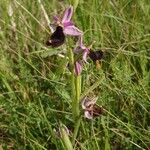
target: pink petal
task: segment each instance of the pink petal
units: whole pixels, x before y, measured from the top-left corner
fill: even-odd
[[[93,115],[88,112],[90,111],[84,111],[84,117],[88,119],[93,119]]]
[[[77,76],[81,74],[82,70],[82,66],[80,62],[76,61],[75,64],[75,73]]]
[[[64,15],[62,21],[62,23],[67,22],[69,22],[70,21],[73,14],[73,7],[71,6],[65,10]]]
[[[86,105],[87,97],[85,97],[81,102],[82,109],[86,110],[84,109],[86,109]]]
[[[75,54],[76,52],[77,54],[82,52],[83,53],[86,48],[83,44],[83,35],[82,33],[79,37],[78,41],[76,45],[76,48],[74,50]]]
[[[84,108],[84,110],[88,108],[90,106],[95,104],[97,100],[97,98],[92,98],[92,99],[88,97],[86,97],[82,100],[81,105],[83,110]]]
[[[82,49],[86,49],[86,48],[83,43],[83,36],[82,34],[79,38],[79,39],[78,43],[81,48]]]
[[[73,26],[74,24],[70,21],[68,22],[64,22],[63,24],[64,28],[68,26]]]
[[[87,62],[87,58],[89,51],[89,49],[87,47],[85,50],[84,48],[83,55],[83,59],[86,63]]]
[[[73,26],[68,26],[64,28],[64,32],[65,34],[74,36],[78,36],[82,35],[82,31],[80,31],[77,27]]]

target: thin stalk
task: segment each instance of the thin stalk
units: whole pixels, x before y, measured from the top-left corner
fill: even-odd
[[[75,116],[74,115],[75,122],[74,131],[72,141],[72,145],[74,145],[78,132],[80,125],[81,120],[81,116],[78,115],[80,115],[79,106],[80,101],[81,87],[81,77],[79,74],[77,77],[76,75],[75,82],[76,96],[73,103],[73,109]]]
[[[79,75],[80,76],[76,76],[75,81],[75,98],[73,99],[72,106],[73,116],[75,121],[76,123],[76,121],[79,117],[80,112],[79,109],[80,94],[81,92],[81,76]]]
[[[80,126],[81,120],[81,115],[77,120],[75,126],[72,139],[72,145],[76,144],[75,143],[75,142],[78,132]]]
[[[79,104],[81,89],[81,77],[80,75],[75,77],[74,68],[74,54],[72,50],[70,49],[69,48],[68,53],[69,61],[71,73],[71,89],[72,93],[71,94],[72,98],[71,96],[72,100],[72,111],[74,120],[76,123],[76,120],[79,116]]]
[[[75,109],[75,105],[76,93],[75,82],[74,67],[74,56],[73,52],[69,47],[68,50],[69,63],[71,74],[70,80],[72,81],[70,82],[71,88],[71,92],[72,106],[72,111],[73,117],[74,119],[76,115],[74,114],[76,114]]]
[[[72,98],[71,96],[72,100],[72,112],[75,124],[74,127],[74,131],[72,141],[72,145],[74,145],[76,137],[77,137],[78,132],[81,120],[81,117],[79,117],[80,113],[79,108],[80,97],[81,91],[81,77],[80,75],[76,76],[75,77],[74,68],[74,55],[72,50],[70,48],[68,51],[68,55],[70,63],[71,77],[71,84],[72,96],[71,94]]]
[[[76,95],[75,102],[76,115],[77,119],[79,116],[79,112],[80,114],[79,109],[80,96],[81,90],[81,77],[79,74],[77,77],[76,75],[75,82]]]

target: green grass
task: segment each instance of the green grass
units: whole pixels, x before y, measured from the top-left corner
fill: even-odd
[[[150,149],[150,4],[149,0],[122,0],[118,1],[110,0],[84,0],[80,1],[73,18],[74,21],[79,28],[84,31],[84,41],[88,46],[94,41],[93,49],[101,49],[105,51],[105,56],[102,62],[102,67],[99,71],[89,59],[89,63],[85,65],[82,74],[82,87],[81,98],[85,95],[93,95],[98,96],[98,104],[103,106],[107,111],[104,116],[99,117],[91,121],[82,118],[74,148],[85,150],[117,150],[121,149],[125,150],[146,149]],[[40,5],[38,1],[8,0],[1,0],[0,3],[0,144],[4,150],[17,149],[33,149],[37,150],[56,149],[60,150],[66,148],[63,140],[55,135],[54,128],[57,130],[62,123],[70,129],[70,140],[73,136],[74,123],[72,116],[72,107],[70,80],[69,81],[70,73],[66,67],[68,60],[60,57],[56,54],[65,50],[65,46],[57,49],[47,48],[44,43],[49,35],[48,30],[48,25]],[[69,5],[68,1],[43,0],[42,3],[51,21],[54,14],[63,10]],[[73,48],[71,44],[66,47]]]

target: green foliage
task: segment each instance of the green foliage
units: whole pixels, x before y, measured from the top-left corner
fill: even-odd
[[[134,1],[124,0],[120,1],[98,0],[81,0],[78,4],[74,18],[73,18],[79,28],[84,31],[84,41],[88,46],[94,41],[93,49],[102,49],[105,55],[101,65],[101,69],[98,71],[90,59],[86,65],[82,73],[82,88],[81,97],[87,94],[98,96],[98,104],[103,106],[106,110],[105,115],[94,120],[90,121],[83,118],[79,129],[79,133],[75,142],[75,149],[91,150],[128,149],[128,150],[139,149],[149,149],[150,145],[150,76],[150,36],[149,32],[150,22],[150,4],[148,0],[140,0]],[[61,48],[55,49],[45,47],[45,42],[49,36],[48,25],[42,10],[41,5],[38,1],[8,0],[2,0],[0,3],[0,100],[0,145],[5,149],[65,149],[64,142],[61,138],[54,130],[59,128],[61,122],[70,129],[70,134],[67,138],[69,142],[73,135],[73,130],[74,126],[71,111],[72,99],[70,98],[71,90],[69,86],[70,81],[69,79],[70,73],[67,67],[68,63],[66,56],[63,58],[56,54],[62,53],[65,55],[67,47],[63,46]],[[53,15],[57,12],[61,12],[70,3],[66,1],[44,0],[42,3],[51,21]],[[74,45],[66,45],[71,49]]]

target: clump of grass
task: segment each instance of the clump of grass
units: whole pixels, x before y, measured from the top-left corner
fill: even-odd
[[[82,85],[81,98],[88,94],[93,94],[98,96],[98,103],[106,108],[106,115],[95,119],[96,120],[89,121],[83,118],[75,142],[75,149],[149,149],[150,145],[150,140],[149,123],[150,117],[149,113],[150,97],[149,93],[150,89],[150,72],[149,65],[150,61],[149,49],[150,45],[149,38],[149,8],[150,6],[148,1],[108,1],[88,0],[79,2],[74,18],[76,24],[84,31],[85,42],[89,43],[92,41],[96,41],[92,48],[103,50],[105,54],[100,71],[96,69],[94,64],[89,59],[89,64],[85,67],[82,73]],[[71,109],[72,101],[70,97],[71,90],[69,86],[70,84],[68,78],[70,73],[66,68],[67,61],[57,56],[58,52],[65,52],[61,49],[53,49],[45,47],[45,42],[47,34],[47,23],[40,5],[37,1],[24,1],[17,0],[13,1],[6,1],[0,2],[0,56],[1,54],[0,66],[0,143],[4,149],[65,149],[65,146],[61,138],[55,137],[53,129],[59,127],[60,121],[68,127],[70,131],[69,139],[73,138],[73,130],[74,126],[73,122]],[[42,4],[51,21],[53,12],[64,10],[64,6],[68,6],[68,2],[58,2],[45,0]]]

